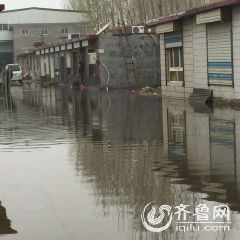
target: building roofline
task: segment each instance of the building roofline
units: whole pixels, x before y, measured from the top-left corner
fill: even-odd
[[[34,10],[32,9],[39,10],[48,10],[53,11],[68,12],[83,13],[89,13],[88,11],[76,10],[60,9],[47,8],[35,7],[28,7],[30,8],[15,9],[11,10],[7,10],[0,12],[0,14],[12,12],[16,12],[28,10]]]
[[[232,6],[238,4],[240,4],[240,0],[224,0],[219,2],[210,4],[197,8],[190,9],[180,13],[160,18],[147,21],[145,23],[147,27],[155,26],[160,24],[172,21],[177,20],[188,17],[193,16],[197,14],[205,11],[212,10],[217,8],[224,7]]]
[[[70,43],[79,42],[85,40],[98,39],[98,35],[94,34],[90,34],[92,35],[86,35],[79,38],[73,39],[68,40],[70,39],[63,40],[62,42],[53,43],[51,44],[47,44],[40,47],[34,48],[29,48],[28,52],[26,53],[19,54],[18,57],[25,56],[25,55],[34,54],[35,54],[37,50],[38,51],[45,49],[52,48],[50,47],[55,47],[68,44]]]

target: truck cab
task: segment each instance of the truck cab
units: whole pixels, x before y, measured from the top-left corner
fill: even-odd
[[[22,78],[23,80],[22,73],[22,69],[20,65],[18,64],[8,64],[5,68],[5,73],[8,72],[9,74],[10,79],[11,83],[11,84],[16,83],[22,83]]]

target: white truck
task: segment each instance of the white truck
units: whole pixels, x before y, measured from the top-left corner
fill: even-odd
[[[18,83],[22,83],[23,76],[22,75],[22,69],[20,65],[18,64],[10,64],[6,65],[5,69],[5,73],[9,72],[10,76],[9,75],[11,82],[11,84]]]

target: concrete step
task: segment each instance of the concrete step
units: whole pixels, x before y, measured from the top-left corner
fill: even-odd
[[[189,101],[192,102],[210,103],[212,102],[213,95],[213,91],[208,89],[201,89],[195,88],[194,90],[193,88],[193,92],[192,94],[189,98]]]

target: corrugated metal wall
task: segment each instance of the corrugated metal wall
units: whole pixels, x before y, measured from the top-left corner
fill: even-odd
[[[209,84],[221,85],[225,85],[232,86],[233,82],[232,55],[232,42],[231,25],[231,21],[224,23],[212,23],[207,25],[208,50],[208,74]]]

